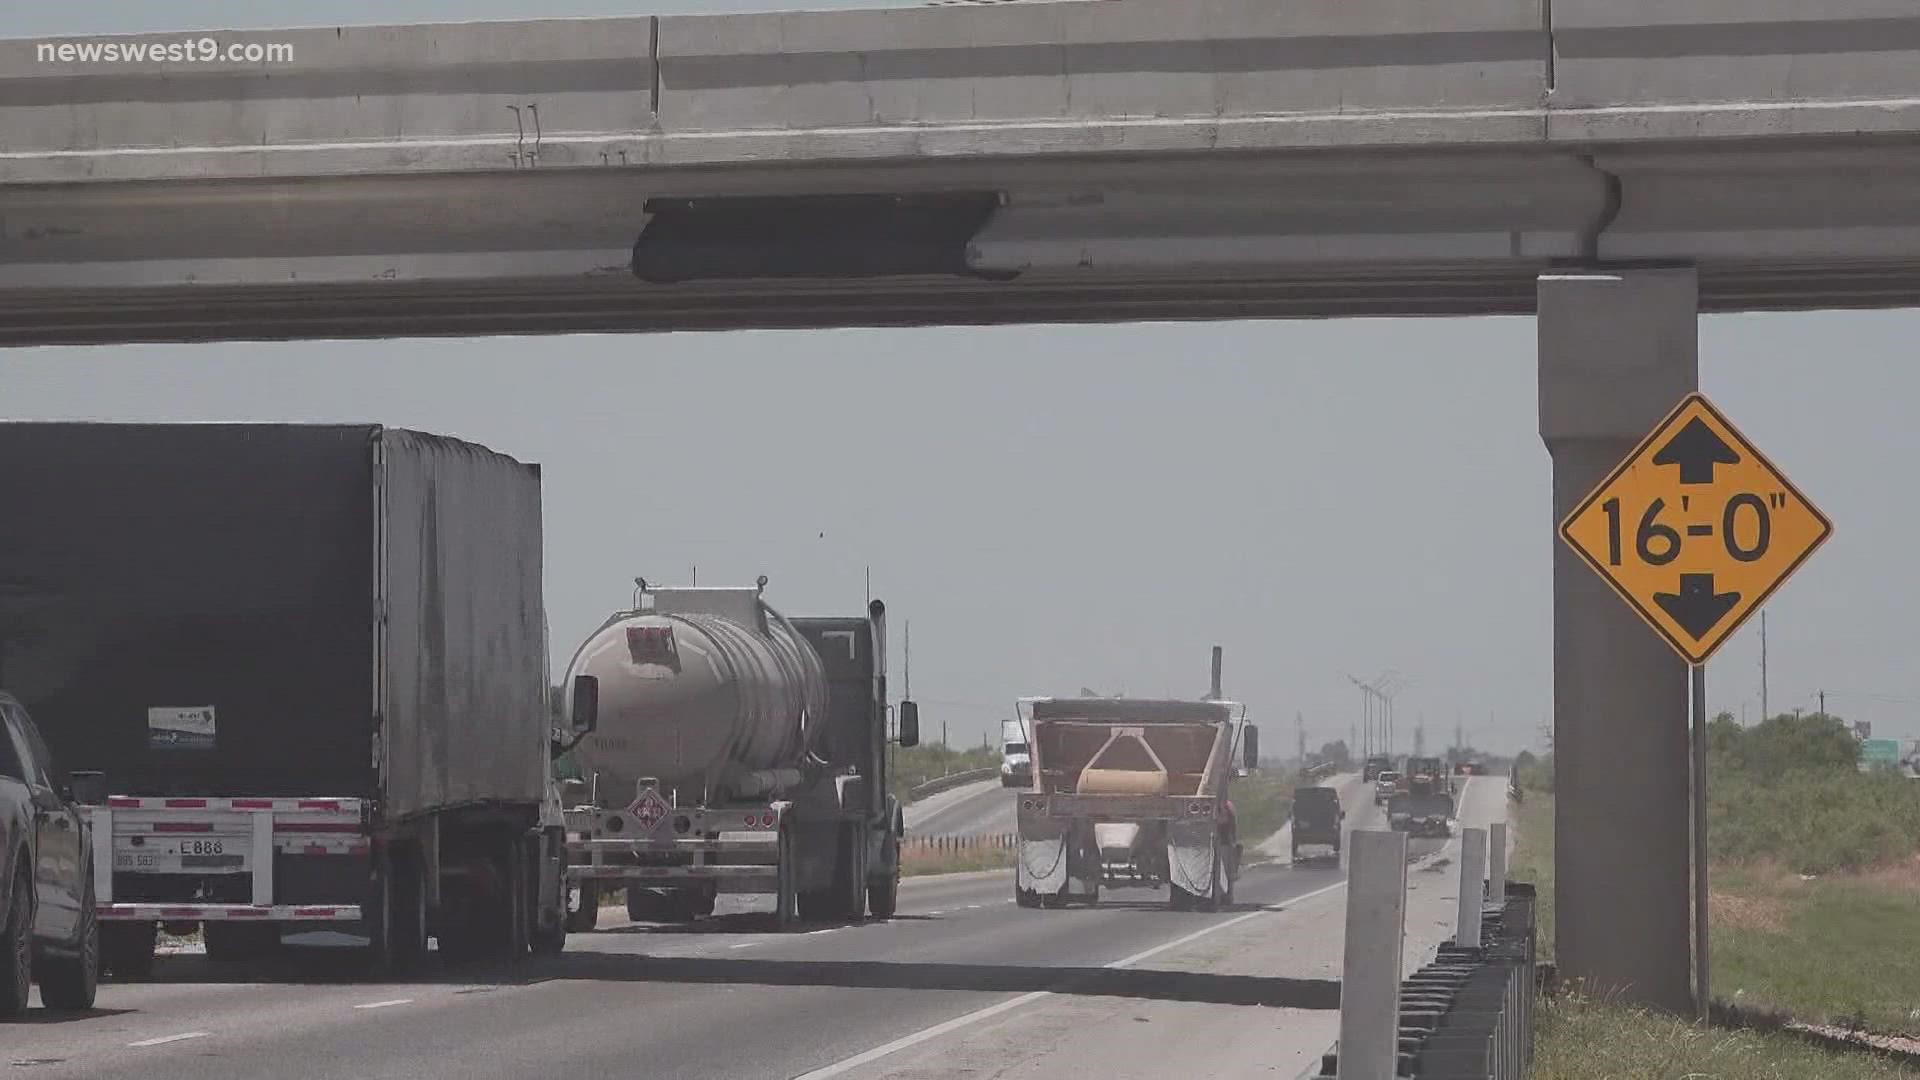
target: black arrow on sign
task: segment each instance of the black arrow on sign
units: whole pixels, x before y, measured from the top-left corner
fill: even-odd
[[[1679,594],[1655,593],[1654,599],[1659,606],[1697,641],[1717,625],[1740,600],[1741,594],[1736,592],[1714,593],[1713,574],[1681,574]]]
[[[1651,459],[1655,465],[1679,464],[1681,484],[1712,484],[1714,465],[1719,464],[1737,464],[1742,458],[1699,418],[1695,416]]]

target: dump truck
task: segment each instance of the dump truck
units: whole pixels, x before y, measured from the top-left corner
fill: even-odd
[[[541,484],[538,468],[457,439],[374,425],[0,423],[0,541],[0,681],[32,715],[90,818],[101,966],[119,977],[143,977],[154,964],[156,930],[201,931],[210,960],[239,960],[275,949],[287,935],[330,929],[364,942],[375,972],[412,967],[435,937],[444,958],[506,958],[563,947],[560,812],[551,780],[549,686],[542,594]]]
[[[1451,822],[1456,808],[1452,797],[1438,786],[1432,777],[1424,776],[1409,778],[1408,791],[1389,798],[1387,810],[1390,828],[1418,837],[1445,837],[1451,835]]]
[[[764,575],[754,587],[655,587],[638,578],[631,608],[614,613],[582,643],[569,665],[570,704],[565,722],[579,778],[566,784],[568,927],[579,932],[595,928],[601,891],[624,887],[630,919],[681,922],[711,914],[719,892],[772,895],[779,929],[807,921],[892,917],[897,906],[903,813],[890,787],[885,606],[874,599],[863,616],[789,619],[766,602]],[[902,701],[896,742],[905,748],[918,744],[917,705]]]
[[[1410,757],[1407,762],[1407,774],[1410,783],[1417,783],[1424,777],[1438,790],[1448,794],[1453,794],[1453,785],[1451,775],[1439,757]]]
[[[1200,701],[1117,698],[1025,698],[1016,707],[1030,735],[1035,784],[1017,798],[1018,847],[1014,887],[1016,902],[1023,907],[1059,907],[1071,902],[1098,903],[1102,886],[1167,887],[1172,908],[1213,910],[1229,903],[1240,871],[1241,847],[1228,792],[1238,749],[1248,768],[1258,761],[1257,729],[1246,722],[1244,706],[1220,697],[1220,649],[1214,649],[1212,690]]]

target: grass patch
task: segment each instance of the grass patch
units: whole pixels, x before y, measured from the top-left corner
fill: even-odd
[[[892,771],[889,789],[903,804],[908,802],[908,791],[928,781],[951,774],[999,766],[1003,756],[998,749],[975,747],[963,750],[927,744],[914,747],[893,750]]]
[[[1554,800],[1552,796],[1538,791],[1525,791],[1522,803],[1509,803],[1509,819],[1516,834],[1514,851],[1510,860],[1508,874],[1511,879],[1531,884],[1536,887],[1537,955],[1541,961],[1551,962],[1554,958],[1555,911],[1554,900]]]
[[[1774,863],[1734,867],[1715,866],[1711,898],[1713,979],[1716,997],[1746,1007],[1758,1006],[1788,1012],[1800,1020],[1860,1026],[1882,1034],[1920,1034],[1920,962],[1910,945],[1920,938],[1920,893],[1897,870],[1806,880]]]
[[[1016,852],[1014,848],[981,845],[958,850],[940,850],[916,846],[907,847],[901,851],[902,876],[913,876],[969,872],[1013,868]]]
[[[1258,771],[1231,781],[1227,794],[1233,805],[1241,844],[1249,847],[1261,843],[1284,825],[1290,813],[1293,791],[1299,781],[1293,770],[1274,769]]]
[[[1568,994],[1542,1001],[1538,1015],[1533,1080],[1792,1080],[1879,1080],[1920,1076],[1920,1071],[1889,1056],[1864,1052],[1827,1050],[1785,1033],[1700,1027],[1681,1019]]]

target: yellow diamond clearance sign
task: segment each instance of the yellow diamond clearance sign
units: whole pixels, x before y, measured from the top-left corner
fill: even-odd
[[[1689,394],[1561,524],[1561,537],[1690,663],[1702,664],[1831,534],[1832,525],[1703,395]]]

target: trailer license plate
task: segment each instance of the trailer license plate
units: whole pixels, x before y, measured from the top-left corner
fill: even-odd
[[[168,872],[219,871],[244,871],[249,865],[247,838],[225,837],[202,837],[174,839],[134,846],[124,841],[117,843],[114,854],[114,869],[120,871]]]

